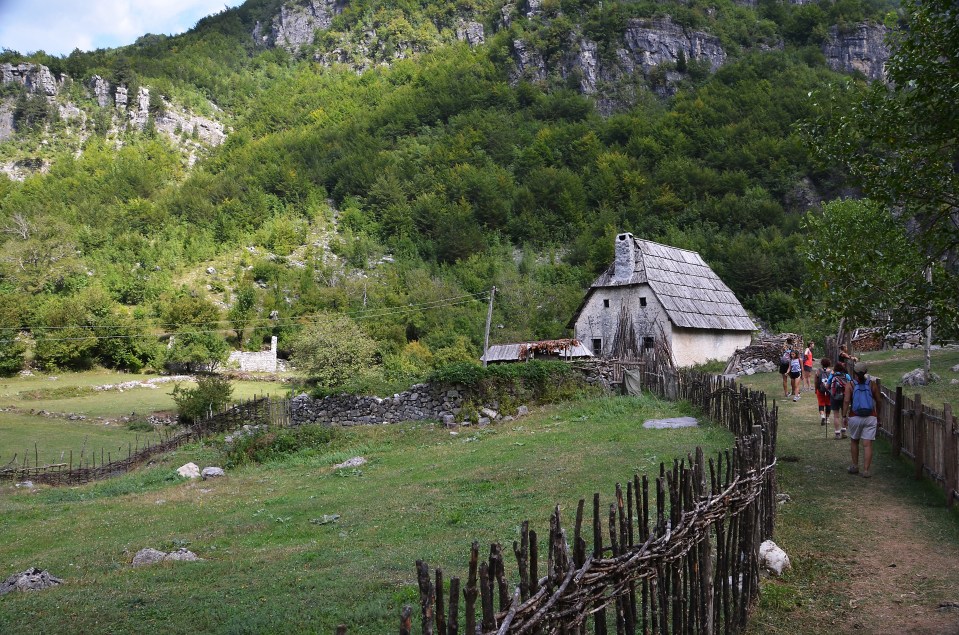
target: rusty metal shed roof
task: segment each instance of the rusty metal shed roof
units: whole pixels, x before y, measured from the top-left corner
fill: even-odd
[[[534,358],[538,355],[555,355],[563,359],[569,359],[589,357],[593,357],[592,353],[580,342],[575,339],[560,339],[534,342],[492,345],[480,359],[486,362],[523,361]]]

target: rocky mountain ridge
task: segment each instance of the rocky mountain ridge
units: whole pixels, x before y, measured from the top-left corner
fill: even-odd
[[[513,65],[511,76],[514,82],[521,80],[543,82],[552,77],[577,84],[581,93],[597,97],[600,111],[607,113],[617,108],[617,100],[604,95],[603,86],[621,83],[630,79],[643,79],[663,97],[675,93],[676,86],[684,77],[686,63],[703,64],[713,73],[726,62],[729,55],[716,35],[682,26],[668,16],[648,19],[629,19],[611,57],[600,55],[600,44],[583,34],[575,25],[560,54],[550,57],[522,36],[510,39]],[[251,35],[259,46],[282,47],[295,55],[313,45],[319,33],[329,34],[334,18],[347,8],[346,0],[287,0],[268,26],[258,21]],[[884,40],[888,31],[883,24],[862,23],[847,31],[832,27],[821,48],[831,69],[843,72],[860,73],[871,80],[884,79],[884,67],[890,52]],[[333,34],[339,44],[330,50],[313,51],[313,60],[327,65],[346,64],[361,72],[377,64],[389,63],[390,59],[383,59],[382,49],[389,48],[391,59],[402,59],[428,48],[424,43],[409,41],[382,47],[376,27],[361,32]],[[496,16],[485,16],[496,32],[509,28],[519,22],[547,22],[551,19],[541,0],[520,0],[519,4],[506,3]],[[482,16],[464,12],[452,34],[446,34],[437,26],[437,37],[463,41],[474,47],[483,44],[488,37]],[[803,0],[793,0],[792,4],[804,4]],[[772,46],[781,49],[781,42]],[[748,7],[752,2],[740,2]]]
[[[19,64],[0,64],[0,85],[19,84],[28,95],[41,96],[57,109],[57,115],[66,125],[67,134],[59,136],[71,138],[78,152],[84,141],[93,133],[93,117],[96,107],[110,112],[111,128],[108,134],[116,135],[126,127],[143,131],[151,121],[156,131],[165,135],[183,152],[188,165],[192,165],[198,155],[222,143],[228,132],[222,123],[178,108],[167,99],[161,98],[160,107],[151,112],[151,96],[149,87],[140,86],[135,96],[131,96],[126,85],[115,86],[96,74],[86,84],[86,95],[97,105],[76,103],[67,95],[74,80],[65,74],[55,77],[48,67],[38,64],[23,63]],[[17,180],[22,180],[31,173],[49,168],[49,159],[35,156],[22,156],[0,164],[0,171]],[[12,138],[16,134],[14,117],[16,97],[0,98],[0,143]],[[28,152],[25,154],[44,154],[41,152]]]

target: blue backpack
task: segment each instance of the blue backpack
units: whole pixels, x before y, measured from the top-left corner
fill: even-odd
[[[852,410],[856,416],[863,417],[872,416],[875,406],[875,401],[871,389],[871,381],[868,379],[862,383],[854,382],[852,400]]]

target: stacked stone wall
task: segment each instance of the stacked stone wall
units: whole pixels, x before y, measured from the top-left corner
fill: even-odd
[[[463,419],[464,392],[456,387],[425,384],[417,384],[406,391],[384,398],[374,396],[336,395],[319,399],[303,394],[291,399],[291,418],[294,425],[309,423],[333,424],[347,426],[355,425],[393,423],[404,421],[437,420],[452,424]],[[500,416],[493,408],[487,408],[495,417],[486,416],[487,421]]]

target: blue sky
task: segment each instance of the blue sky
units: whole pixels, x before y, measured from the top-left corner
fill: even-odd
[[[68,55],[75,47],[85,51],[100,48],[110,48],[133,43],[139,37],[147,33],[162,34],[175,34],[188,30],[202,17],[242,4],[243,0],[0,0],[0,49],[11,49],[24,53],[40,50],[56,55]]]

